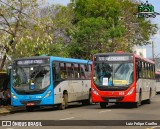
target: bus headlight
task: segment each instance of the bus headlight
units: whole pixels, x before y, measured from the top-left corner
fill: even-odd
[[[93,93],[98,96],[99,95],[97,91],[93,88],[92,89]]]
[[[133,86],[127,94],[127,96],[132,94],[134,90],[134,88]]]
[[[11,92],[11,94],[12,98],[17,99],[18,99],[15,94]]]
[[[51,91],[52,90],[48,91],[44,98],[46,98],[50,96],[51,92]]]

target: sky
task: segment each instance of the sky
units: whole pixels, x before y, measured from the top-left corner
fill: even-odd
[[[47,3],[51,3],[64,5],[65,7],[69,2],[70,4],[70,0],[46,0]]]
[[[157,15],[156,18],[151,18],[149,19],[153,22],[151,23],[158,24],[158,31],[156,35],[152,37],[151,37],[150,41],[153,41],[154,43],[154,56],[156,57],[160,57],[160,15]],[[148,2],[154,6],[155,12],[156,12],[160,13],[160,0],[148,0]],[[70,1],[71,0],[46,0],[47,3],[51,3],[64,5],[66,6]],[[142,48],[146,48],[147,57],[150,58],[152,57],[152,45],[148,45],[146,46],[142,46]],[[144,2],[146,2],[146,0],[141,0]]]
[[[150,18],[152,22],[152,23],[157,24],[158,24],[158,28],[159,26],[157,34],[153,37],[152,36],[151,41],[155,42],[154,43],[154,56],[156,57],[160,57],[160,15],[157,15],[156,18]],[[148,0],[148,2],[152,4],[154,7],[154,11],[160,13],[160,0]],[[147,57],[152,57],[152,45],[146,45],[148,46],[144,46],[142,47],[146,48],[147,53]],[[146,0],[143,0],[143,2],[146,2]]]

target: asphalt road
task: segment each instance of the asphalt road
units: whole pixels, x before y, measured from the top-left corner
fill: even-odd
[[[4,116],[0,116],[0,120],[13,120],[12,122],[16,120],[22,120],[22,122],[26,122],[26,120],[29,120],[35,122],[39,122],[38,120],[42,121],[42,125],[44,125],[43,122],[46,123],[42,120],[56,120],[54,121],[47,121],[46,124],[50,124],[55,126],[52,126],[32,127],[34,129],[45,129],[52,129],[50,128],[59,129],[63,129],[61,128],[70,129],[74,129],[72,128],[81,129],[133,129],[160,129],[160,125],[156,125],[156,120],[160,120],[160,94],[157,94],[152,100],[151,104],[144,104],[138,108],[128,108],[123,105],[117,105],[111,104],[105,109],[101,109],[99,105],[100,104],[95,104],[87,106],[83,106],[79,103],[74,103],[70,104],[68,108],[65,110],[58,110],[55,108],[49,108],[45,109],[37,110],[33,112],[29,112],[23,111],[12,114],[8,114]],[[2,129],[18,129],[23,128],[19,126],[17,127],[18,126],[14,127],[0,127]],[[136,126],[123,126],[121,125],[128,124],[129,124],[129,122],[136,124],[138,125]],[[151,124],[150,126],[137,126],[144,123],[147,122]],[[103,122],[109,124],[109,126],[102,126]],[[73,124],[77,125],[81,125],[82,124],[83,126],[72,126]],[[111,121],[100,121],[102,120],[113,120]],[[93,125],[91,126],[84,126],[85,123],[87,125]],[[125,120],[123,121],[115,121],[117,120]],[[32,128],[30,127],[22,127],[25,128]],[[80,120],[78,121],[74,122],[76,121],[74,120]],[[141,122],[140,120],[145,120]],[[66,124],[67,122],[67,126],[65,126]]]

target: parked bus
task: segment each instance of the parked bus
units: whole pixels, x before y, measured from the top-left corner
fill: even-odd
[[[83,102],[81,103],[86,104],[91,101],[90,97],[91,91],[91,85],[90,78],[91,66],[92,62],[88,60],[77,59],[57,57],[51,56],[38,56],[36,57],[31,57],[18,59],[14,60],[12,65],[11,88],[11,94],[12,96],[11,101],[13,106],[26,106],[27,111],[32,111],[35,107],[44,106],[48,106],[57,105],[59,109],[65,109],[68,105],[69,102]]]
[[[156,93],[160,93],[160,72],[156,72],[155,79],[156,77]]]
[[[121,52],[116,52],[114,53],[95,54],[93,57],[93,62],[92,77],[91,81],[92,93],[92,101],[96,103],[99,102],[101,108],[105,108],[108,103],[123,103],[128,104],[128,105],[133,107],[133,106],[137,107],[141,105],[141,102],[145,100],[145,102],[149,104],[151,100],[151,99],[155,94],[155,65],[153,61],[151,60],[146,59],[134,54]]]

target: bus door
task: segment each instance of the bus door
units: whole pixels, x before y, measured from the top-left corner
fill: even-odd
[[[78,78],[80,77],[80,73],[78,71],[79,66],[78,64],[66,63],[67,69],[68,86],[68,88],[71,93],[69,97],[71,100],[72,101],[79,100],[83,99],[81,98],[82,96],[82,85],[81,87],[82,81]]]
[[[87,69],[87,66],[85,64],[81,64],[80,67],[80,77],[82,81],[81,86],[82,84],[82,96],[83,98],[81,99],[88,99],[89,97],[90,82],[90,78],[89,80],[90,75]]]

